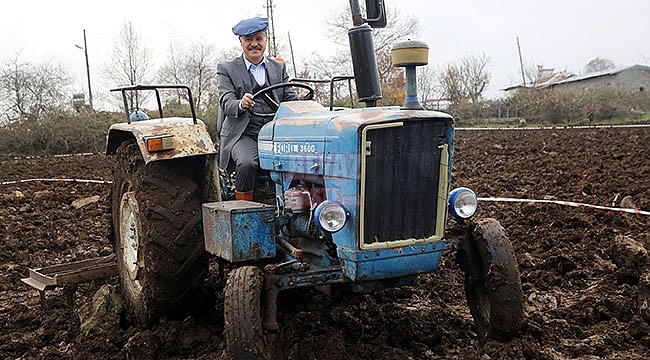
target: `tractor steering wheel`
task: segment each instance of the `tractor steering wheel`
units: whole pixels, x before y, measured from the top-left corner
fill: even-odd
[[[254,115],[260,117],[274,117],[276,112],[279,107],[279,103],[275,101],[271,95],[271,91],[281,88],[290,87],[295,87],[302,88],[308,90],[307,94],[300,99],[303,100],[312,100],[314,93],[314,89],[308,85],[300,83],[280,83],[264,88],[252,95],[253,101],[261,97],[264,101],[273,111],[272,113],[259,113],[253,110],[254,107],[248,109],[249,112]]]

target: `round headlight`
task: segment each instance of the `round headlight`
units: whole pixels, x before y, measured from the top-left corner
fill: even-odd
[[[465,187],[461,187],[451,191],[449,195],[449,210],[452,215],[453,216],[458,219],[466,219],[474,215],[478,206],[478,201],[477,197],[473,191]]]
[[[342,229],[346,223],[348,215],[347,211],[340,202],[326,200],[317,206],[315,210],[315,216],[316,222],[319,228],[330,233],[334,233]]]

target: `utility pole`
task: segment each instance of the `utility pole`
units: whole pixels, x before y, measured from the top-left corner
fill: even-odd
[[[526,82],[523,64],[522,58],[520,45],[518,35],[517,37],[517,44],[519,56],[521,72],[522,76],[522,81],[524,89],[526,86]]]
[[[267,17],[269,20],[269,26],[270,30],[269,32],[269,36],[271,40],[269,50],[269,54],[273,57],[277,57],[277,49],[276,45],[275,36],[273,16],[273,9],[274,5],[272,0],[266,0]]]
[[[297,72],[296,67],[294,54],[291,40],[290,33],[289,31],[288,34],[288,38],[290,50],[293,67],[294,75],[295,78],[297,78]]]
[[[78,45],[74,45],[78,48],[84,50],[85,55],[86,67],[88,85],[89,101],[89,106],[91,111],[94,111],[93,102],[92,92],[91,87],[90,73],[89,66],[88,52],[87,48],[86,33],[84,28],[83,32],[84,36],[84,44],[83,48]]]

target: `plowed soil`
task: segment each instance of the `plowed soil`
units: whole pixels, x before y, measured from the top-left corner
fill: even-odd
[[[444,257],[437,272],[420,276],[417,284],[364,295],[332,299],[317,292],[307,291],[281,296],[279,319],[283,327],[278,340],[286,359],[650,359],[650,329],[646,299],[650,299],[650,262],[646,249],[650,248],[650,216],[551,203],[484,202],[480,206],[477,216],[498,218],[508,233],[518,259],[526,304],[526,323],[520,335],[508,342],[478,343],[464,295],[463,276],[452,256]],[[105,282],[120,289],[115,278],[59,288],[45,292],[43,301],[38,291],[19,281],[28,275],[28,269],[111,254],[109,184],[66,181],[61,179],[111,180],[111,161],[100,154],[80,156],[21,158],[0,157],[0,261],[0,359],[224,359],[222,281],[214,270],[205,282],[203,298],[185,321],[164,321],[152,328],[142,330],[123,318],[119,327],[85,335],[80,330],[79,310]],[[469,186],[481,197],[507,197],[521,199],[565,200],[598,205],[650,210],[650,128],[635,128],[457,131],[452,186]]]

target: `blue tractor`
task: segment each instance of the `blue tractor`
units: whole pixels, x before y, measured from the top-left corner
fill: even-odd
[[[136,85],[117,88],[125,98],[128,91],[155,90],[160,117],[131,122],[126,106],[126,122],[110,126],[106,153],[115,157],[112,203],[114,245],[122,289],[130,314],[142,324],[150,324],[162,316],[182,316],[206,277],[210,258],[215,259],[224,278],[224,331],[229,355],[234,359],[274,357],[272,337],[280,328],[277,317],[278,294],[284,290],[311,287],[330,293],[363,293],[411,283],[421,274],[434,271],[445,254],[454,253],[465,274],[466,296],[480,342],[490,339],[505,340],[515,336],[524,319],[524,303],[517,262],[502,226],[494,219],[472,220],[478,205],[476,194],[464,186],[450,191],[454,145],[453,119],[449,114],[421,109],[415,90],[415,66],[426,63],[427,46],[414,40],[397,44],[393,50],[393,64],[406,67],[407,96],[403,107],[375,107],[380,95],[371,26],[386,24],[382,0],[367,0],[367,19],[361,17],[358,2],[350,0],[354,25],[349,31],[357,92],[365,108],[328,109],[314,101],[281,102],[269,122],[262,128],[258,140],[260,166],[271,187],[270,196],[257,195],[256,201],[232,200],[230,176],[216,166],[216,148],[203,122],[196,118],[193,106],[191,118],[163,117],[159,93],[160,89],[185,90],[192,106],[190,88],[182,85]],[[449,215],[457,219],[456,225],[446,230]]]

